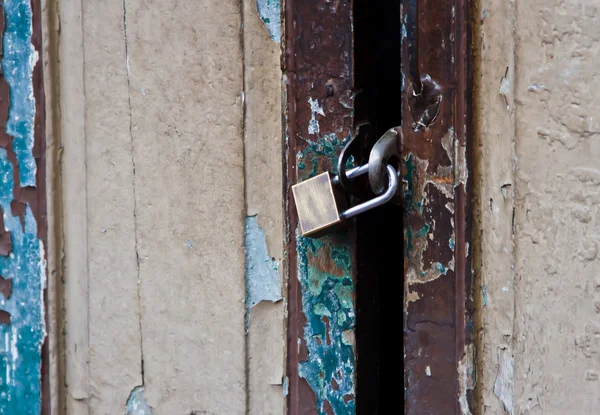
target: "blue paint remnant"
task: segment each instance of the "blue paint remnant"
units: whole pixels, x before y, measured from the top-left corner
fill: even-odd
[[[191,240],[187,240],[186,243],[186,244],[190,250],[191,249],[193,248],[193,244]]]
[[[484,307],[486,307],[488,303],[488,296],[487,291],[487,287],[484,283],[482,291],[483,299],[483,303]]]
[[[11,325],[0,325],[0,414],[38,415],[41,409],[40,373],[41,365],[41,347],[45,336],[43,294],[46,278],[43,243],[37,238],[37,226],[29,206],[26,207],[24,227],[19,218],[11,215],[10,203],[13,199],[13,168],[4,149],[0,149],[0,204],[4,213],[5,228],[11,233],[12,253],[8,256],[0,256],[0,276],[12,280],[12,294],[10,298],[3,298],[0,294],[0,309],[9,313],[11,317]]]
[[[126,404],[126,415],[152,415],[152,410],[146,400],[144,396],[144,386],[139,386],[134,388],[129,397]]]
[[[269,33],[271,39],[279,43],[281,36],[281,6],[279,0],[257,0],[257,9],[260,17],[265,24]]]
[[[329,403],[335,414],[353,414],[355,410],[354,389],[354,331],[355,323],[354,300],[354,290],[351,272],[349,241],[335,243],[329,238],[316,239],[304,238],[298,235],[297,240],[298,264],[298,276],[301,282],[303,311],[307,320],[304,330],[304,338],[308,351],[308,358],[299,364],[298,373],[306,380],[317,396],[317,408],[320,414],[325,414],[325,400]],[[336,276],[319,268],[319,262],[314,260],[319,254],[328,251],[336,266]],[[342,234],[335,239],[345,239]]]
[[[19,164],[19,178],[21,187],[36,185],[36,163],[32,153],[34,142],[35,99],[33,89],[32,75],[34,67],[38,60],[38,54],[31,43],[32,27],[32,9],[30,0],[5,0],[3,4],[6,25],[3,40],[3,55],[2,66],[3,74],[10,87],[10,101],[9,116],[6,126],[6,132],[14,138],[13,145]]]
[[[257,216],[247,216],[245,220],[244,233],[245,261],[246,289],[246,331],[248,330],[250,317],[250,309],[261,301],[270,301],[275,302],[281,300],[281,281],[278,269],[278,263],[272,258],[269,255],[264,232],[260,227],[257,220]]]
[[[434,264],[435,269],[441,273],[441,274],[446,275],[448,271],[448,268],[441,264],[442,263],[436,262]]]
[[[284,396],[288,396],[289,392],[289,379],[286,375],[283,380],[283,394]]]
[[[455,246],[455,242],[454,238],[450,238],[449,241],[449,248],[452,250],[454,250]]]

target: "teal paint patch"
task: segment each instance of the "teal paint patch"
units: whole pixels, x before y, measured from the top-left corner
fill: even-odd
[[[302,294],[302,308],[307,320],[304,330],[304,339],[308,352],[307,360],[299,362],[298,375],[307,381],[317,397],[317,409],[319,414],[326,414],[326,401],[337,415],[351,415],[355,413],[354,383],[355,359],[354,346],[354,331],[356,320],[354,304],[354,287],[351,272],[352,267],[349,236],[340,232],[333,237],[324,237],[320,239],[303,238],[296,231],[297,274]],[[344,145],[346,140],[340,140],[336,134],[326,134],[316,141],[305,140],[309,145],[295,157],[301,178],[309,178],[327,169],[337,175],[337,154]],[[323,269],[325,259],[328,265],[327,269]]]
[[[10,101],[9,116],[6,126],[6,132],[14,138],[13,145],[19,164],[19,178],[21,187],[36,185],[36,163],[32,153],[34,142],[34,132],[35,100],[33,90],[32,74],[39,57],[31,42],[32,28],[32,9],[30,0],[5,0],[3,4],[5,19],[5,31],[3,37],[3,55],[2,66],[3,74],[10,87]]]
[[[250,312],[251,308],[262,301],[270,301],[275,302],[281,300],[281,279],[278,270],[278,263],[272,258],[269,255],[264,232],[260,227],[257,220],[257,216],[247,216],[245,220],[244,233],[245,263],[246,287],[246,332],[249,328]]]
[[[152,415],[152,410],[145,398],[144,393],[144,387],[141,386],[134,388],[129,397],[126,404],[126,415]]]
[[[279,43],[281,36],[281,5],[279,0],[257,0],[257,12],[267,28],[271,39]]]
[[[12,280],[12,295],[8,299],[0,296],[0,308],[11,315],[11,325],[0,325],[0,414],[38,415],[41,409],[40,373],[41,365],[41,348],[45,336],[43,292],[46,277],[43,244],[37,237],[37,226],[29,206],[27,206],[23,226],[19,218],[11,215],[10,203],[13,199],[13,166],[8,160],[6,150],[0,148],[0,204],[4,213],[5,228],[11,233],[12,253],[8,256],[0,256],[0,276]]]
[[[330,172],[335,175],[337,174],[337,159],[336,152],[343,147],[350,137],[340,141],[336,134],[327,134],[317,141],[302,139],[309,144],[303,151],[297,154],[297,168],[302,171],[302,177],[310,178],[325,170],[324,168],[323,157],[328,161],[327,165],[331,166]],[[352,167],[350,160],[347,167]]]
[[[483,303],[484,307],[487,307],[488,301],[487,287],[484,283],[482,291],[483,300]]]
[[[304,238],[298,235],[297,240],[298,264],[298,276],[301,284],[303,311],[307,320],[304,330],[304,338],[308,351],[308,359],[299,363],[298,372],[306,380],[317,396],[317,408],[320,414],[325,414],[325,401],[328,402],[336,415],[355,414],[354,385],[354,329],[355,325],[354,290],[351,274],[351,260],[348,240],[337,244],[329,238],[316,239]],[[321,269],[310,259],[329,251],[341,275],[333,275]]]

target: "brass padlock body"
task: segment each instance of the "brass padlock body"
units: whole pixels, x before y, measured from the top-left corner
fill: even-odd
[[[303,236],[308,237],[317,238],[327,233],[331,232],[333,228],[339,227],[344,222],[340,216],[340,212],[344,210],[347,205],[343,191],[332,183],[332,176],[329,172],[325,172],[302,182],[292,186],[292,190],[298,214],[298,218],[301,232]]]

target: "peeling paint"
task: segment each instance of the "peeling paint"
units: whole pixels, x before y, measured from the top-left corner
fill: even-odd
[[[303,340],[299,346],[305,345],[308,352],[307,359],[299,363],[298,372],[308,383],[317,397],[317,409],[319,414],[326,414],[326,408],[331,408],[336,415],[352,415],[355,411],[354,388],[354,350],[355,346],[354,329],[356,320],[354,302],[354,287],[351,272],[351,257],[349,236],[341,233],[319,239],[303,238],[296,232],[296,246],[298,257],[297,274],[302,294],[302,309],[306,319]],[[334,134],[329,134],[319,138],[316,142],[308,142],[308,146],[297,155],[298,168],[302,173],[302,177],[310,177],[322,171],[324,159],[336,174],[337,159],[336,154],[344,143]],[[318,258],[328,258],[326,262]]]
[[[37,225],[28,205],[26,209],[24,227],[18,217],[11,215],[10,204],[13,199],[13,168],[4,149],[0,149],[0,204],[4,213],[5,229],[11,233],[12,243],[12,253],[8,256],[0,256],[0,274],[3,278],[12,280],[12,296],[3,299],[0,309],[9,313],[11,317],[10,325],[0,325],[0,413],[13,414],[23,413],[30,414],[39,414],[41,409],[40,373],[41,365],[41,347],[45,336],[43,292],[46,276],[43,244],[37,237]]]
[[[22,187],[36,185],[36,163],[32,153],[34,142],[34,128],[35,106],[32,77],[34,67],[40,57],[31,42],[32,30],[32,10],[30,1],[22,0],[5,0],[3,4],[6,25],[3,37],[3,51],[2,68],[3,74],[10,87],[10,103],[9,116],[6,126],[6,132],[13,137],[13,147],[18,159],[20,183]]]
[[[508,76],[508,73],[509,69],[507,66],[505,73],[505,74],[501,79],[499,90],[499,94],[503,97],[506,105],[507,110],[510,110],[510,80]]]
[[[320,131],[319,124],[316,117],[318,115],[325,116],[322,106],[319,104],[317,99],[313,100],[312,98],[309,98],[308,102],[310,106],[311,110],[311,119],[308,126],[308,135],[318,135]]]
[[[474,352],[475,348],[471,343],[465,347],[464,356],[458,361],[459,391],[459,401],[462,415],[471,415],[472,413],[469,407],[468,398],[468,391],[475,389],[476,375],[474,364]]]
[[[426,203],[428,185],[432,185],[442,193],[448,200],[453,200],[453,171],[452,166],[438,166],[435,174],[428,173],[429,165],[428,160],[422,160],[413,154],[409,154],[405,159],[403,180],[405,209],[407,214],[424,217],[423,213]],[[408,260],[406,270],[407,286],[416,283],[426,283],[434,280],[454,269],[454,256],[445,264],[437,262],[426,268],[424,262],[424,253],[428,249],[429,243],[435,233],[436,225],[434,220],[429,223],[423,223],[419,229],[413,229],[409,227],[404,227],[405,247],[405,256]],[[453,142],[453,132],[451,128],[446,136]],[[448,240],[448,244],[453,244],[454,236],[452,235]],[[405,301],[405,305],[411,301]]]
[[[351,257],[348,243],[335,243],[329,238],[316,239],[304,238],[297,234],[297,248],[299,256],[298,273],[302,288],[302,302],[307,321],[304,331],[304,341],[308,350],[308,358],[299,364],[298,370],[301,377],[305,378],[317,396],[317,407],[320,414],[325,414],[325,402],[329,403],[335,414],[350,414],[355,412],[354,391],[354,330],[355,322],[353,282],[351,276]],[[311,260],[324,251],[328,251],[335,264],[335,269],[322,270],[318,261]]]
[[[5,31],[3,35],[2,72],[10,88],[10,103],[5,131],[13,138],[12,143],[17,165],[13,166],[5,149],[0,149],[0,203],[3,213],[5,230],[10,234],[12,250],[8,256],[0,255],[0,276],[12,282],[12,293],[0,301],[0,309],[10,315],[10,324],[0,324],[0,414],[41,414],[41,348],[46,334],[44,319],[44,290],[46,282],[46,266],[43,243],[38,237],[38,227],[30,206],[26,205],[23,217],[12,215],[11,204],[14,197],[15,181],[22,187],[36,187],[36,162],[32,152],[34,145],[35,102],[32,77],[33,70],[38,60],[38,54],[31,43],[32,31],[32,4],[26,0],[6,0],[3,4]],[[14,171],[20,172],[18,177],[13,176]]]
[[[246,287],[246,331],[248,330],[250,317],[250,309],[261,301],[270,301],[275,302],[281,300],[281,281],[278,269],[278,263],[269,255],[264,232],[258,223],[257,216],[247,216],[245,220],[244,233],[245,263]]]
[[[144,393],[144,389],[143,385],[138,387],[134,388],[129,397],[126,404],[126,415],[152,415],[152,410],[145,398]]]
[[[498,360],[498,370],[496,380],[494,386],[494,393],[499,398],[507,412],[511,415],[513,414],[514,379],[514,362],[513,358],[507,349],[499,349]]]
[[[279,0],[257,0],[257,10],[261,19],[264,23],[269,33],[271,39],[279,43],[281,38],[281,5]]]

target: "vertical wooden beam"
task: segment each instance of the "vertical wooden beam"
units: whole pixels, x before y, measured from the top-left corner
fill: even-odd
[[[287,216],[288,328],[287,373],[289,384],[287,399],[288,414],[353,414],[355,410],[355,360],[354,331],[355,325],[353,243],[353,232],[339,233],[319,240],[299,237],[296,211],[290,190],[290,185],[324,171],[335,171],[336,160],[345,140],[350,136],[353,125],[352,59],[353,51],[351,2],[341,1],[309,0],[305,1],[287,0],[285,6],[284,60],[283,65],[286,100],[285,154],[287,162],[283,172],[286,179],[284,186]]]
[[[46,262],[44,245],[46,240],[45,138],[44,134],[45,108],[41,61],[41,9],[38,1],[20,0],[4,1],[1,11],[2,53],[0,85],[0,199],[2,218],[0,249],[0,280],[8,283],[0,298],[0,413],[12,414],[22,413],[33,414],[48,413],[48,369],[45,324]]]
[[[424,121],[421,104],[433,110],[437,92],[425,87],[422,95],[431,102],[423,104],[414,95],[414,71],[409,70],[410,54],[409,43],[416,41],[404,35],[402,48],[404,86],[403,103],[404,165],[403,169],[405,214],[404,223],[405,263],[405,315],[404,319],[406,414],[440,413],[447,414],[471,414],[471,392],[474,386],[473,351],[471,336],[472,301],[471,296],[470,222],[469,139],[470,128],[469,105],[469,53],[468,0],[411,0],[403,2],[402,24],[410,23],[410,12],[418,4],[418,66],[421,77],[428,75],[440,87],[441,103],[437,116],[431,121]]]

